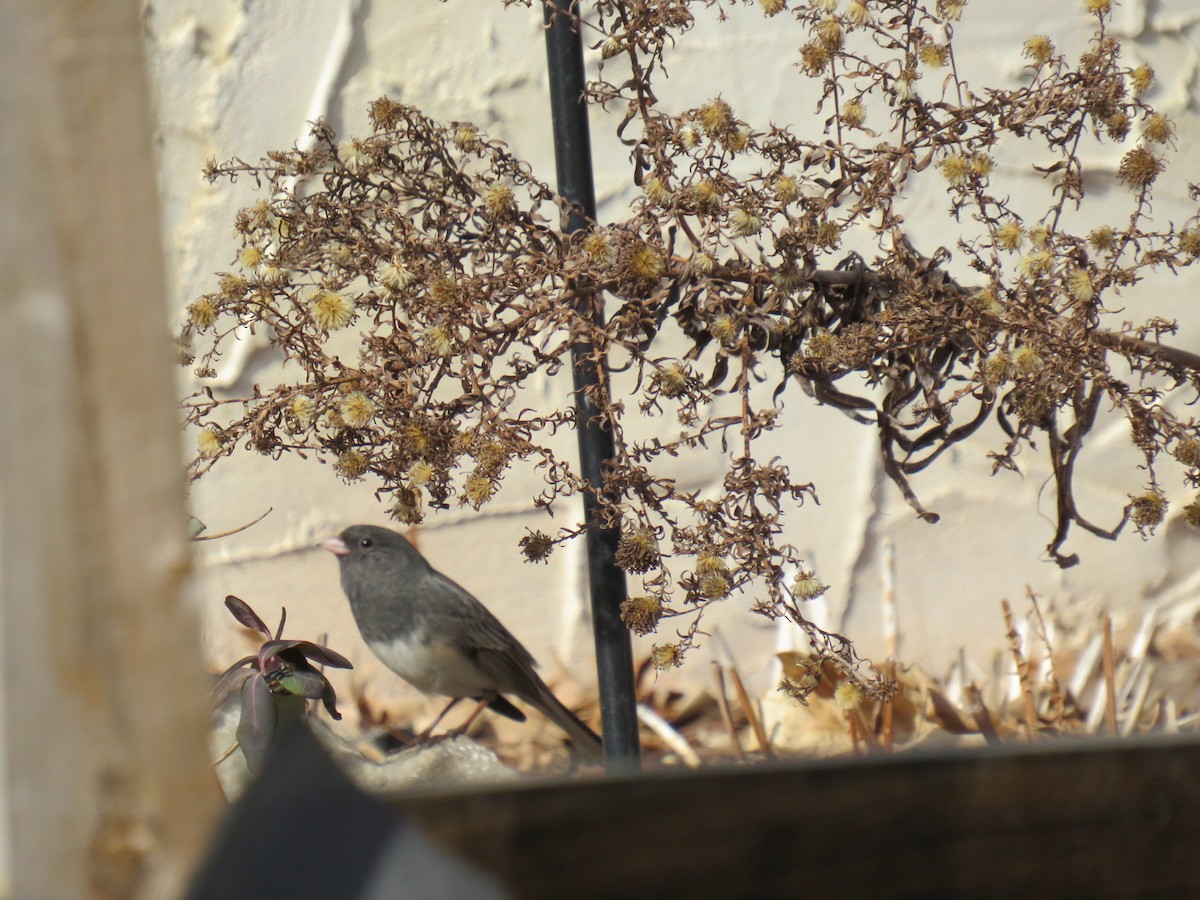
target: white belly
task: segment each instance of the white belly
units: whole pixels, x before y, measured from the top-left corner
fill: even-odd
[[[390,669],[422,692],[444,695],[450,697],[474,697],[493,689],[489,678],[464,654],[444,643],[435,641],[428,643],[412,638],[368,642],[369,649]]]

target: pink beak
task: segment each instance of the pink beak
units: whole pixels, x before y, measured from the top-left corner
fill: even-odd
[[[319,546],[340,557],[349,555],[350,551],[344,541],[339,537],[334,536],[325,539],[320,542]]]

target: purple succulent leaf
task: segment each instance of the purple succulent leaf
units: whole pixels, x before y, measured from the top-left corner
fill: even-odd
[[[244,681],[241,688],[241,715],[236,731],[236,736],[243,753],[248,769],[253,773],[259,772],[264,764],[277,729],[278,713],[267,680],[257,671]]]
[[[336,707],[336,693],[331,683],[326,679],[324,680],[325,688],[320,698],[325,708],[331,717],[336,720],[341,720],[342,716],[338,711]]]
[[[214,708],[219,707],[235,689],[239,688],[244,680],[254,674],[252,670],[245,668],[248,664],[256,663],[258,657],[252,656],[243,658],[226,669],[216,680],[211,691],[212,704]]]
[[[281,607],[281,613],[279,625],[274,635],[275,640],[280,639],[286,622],[287,614],[286,607]],[[270,634],[268,634],[269,638]]]
[[[272,633],[265,623],[251,608],[246,602],[233,595],[228,595],[225,599],[225,605],[238,622],[247,628],[261,633],[270,638]]]
[[[260,655],[282,655],[285,651],[294,649],[307,658],[319,664],[345,669],[353,669],[353,664],[343,656],[330,649],[306,640],[277,640],[264,643],[260,651]]]

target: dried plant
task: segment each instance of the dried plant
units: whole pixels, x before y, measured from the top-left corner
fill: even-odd
[[[1073,524],[1113,539],[1128,521],[1148,535],[1167,512],[1159,475],[1163,453],[1180,462],[1187,483],[1200,485],[1200,428],[1170,410],[1167,399],[1195,388],[1200,359],[1161,342],[1176,329],[1169,319],[1119,322],[1120,294],[1153,271],[1191,265],[1200,254],[1198,220],[1155,228],[1148,216],[1155,183],[1166,164],[1174,126],[1144,100],[1155,73],[1122,64],[1107,0],[1080,2],[1096,31],[1079,59],[1067,59],[1046,35],[1025,42],[1026,78],[1018,89],[971,87],[957,75],[953,37],[965,3],[894,0],[760,0],[747,11],[684,0],[600,1],[587,27],[605,64],[586,99],[617,113],[639,194],[624,219],[568,236],[560,228],[566,205],[500,142],[469,123],[437,124],[412,107],[381,98],[370,106],[371,135],[339,141],[325,123],[314,123],[312,145],[207,167],[208,179],[252,177],[263,196],[237,216],[238,266],[189,307],[180,340],[203,380],[229,343],[245,330],[265,332],[295,374],[293,381],[237,398],[204,387],[188,401],[189,420],[201,429],[193,478],[241,446],[269,455],[314,453],[347,480],[375,477],[395,519],[414,524],[431,508],[486,505],[512,466],[536,466],[546,485],[533,503],[549,510],[589,488],[550,438],[574,420],[570,397],[552,409],[525,390],[569,366],[572,346],[591,345],[621,388],[595,387],[591,397],[615,439],[616,457],[598,494],[601,523],[622,531],[618,563],[641,582],[623,608],[628,625],[643,634],[677,622],[676,637],[653,651],[659,667],[677,665],[694,642],[706,606],[741,591],[763,615],[789,617],[807,631],[820,653],[853,674],[859,662],[849,642],[808,622],[803,603],[826,590],[781,537],[787,512],[817,495],[779,459],[761,460],[755,442],[780,424],[783,403],[799,390],[878,430],[883,466],[915,511],[932,522],[909,480],[992,419],[1004,430],[992,470],[1016,470],[1020,452],[1044,452],[1054,472],[1058,524],[1047,551],[1062,566],[1077,560],[1063,549]],[[670,110],[655,96],[654,82],[697,14],[790,17],[798,45],[798,75],[822,85],[821,116],[792,127],[743,121],[720,95],[694,109]],[[1071,490],[1076,463],[1101,410],[1127,417],[1147,484],[1104,528],[1082,515]],[[915,178],[942,180],[961,235],[954,248],[921,255],[906,232],[900,192]],[[1083,151],[1099,143],[1129,147],[1112,177],[1129,195],[1125,220],[1082,233],[1071,230],[1086,193]],[[672,475],[675,457],[715,441],[729,458],[721,489],[710,495],[683,490]],[[999,145],[1037,150],[1044,189],[1004,193],[992,155]],[[523,553],[536,562],[583,529],[570,526],[521,538]],[[675,436],[636,441],[626,427],[635,416],[662,418]],[[887,679],[861,675],[867,697],[887,695]],[[851,236],[874,247],[869,258],[839,248]],[[339,355],[330,343],[338,331],[361,336]]]

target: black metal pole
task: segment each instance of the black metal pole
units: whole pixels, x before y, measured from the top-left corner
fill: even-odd
[[[635,690],[630,635],[620,617],[620,606],[626,597],[625,573],[614,563],[619,534],[613,529],[601,529],[596,523],[597,498],[589,492],[584,497],[590,597],[595,640],[604,744],[609,772],[635,772],[640,766]],[[568,233],[582,229],[596,217],[587,106],[583,99],[584,73],[582,42],[575,15],[579,1],[562,0],[562,8],[553,0],[543,0],[558,194],[583,211],[571,213],[566,226]],[[607,381],[603,366],[592,363],[591,346],[576,346],[573,351],[577,429],[582,473],[592,487],[600,488],[605,464],[614,457],[613,433],[601,425],[595,404],[588,398],[588,390]],[[580,311],[599,319],[604,313],[598,298],[582,297]]]

